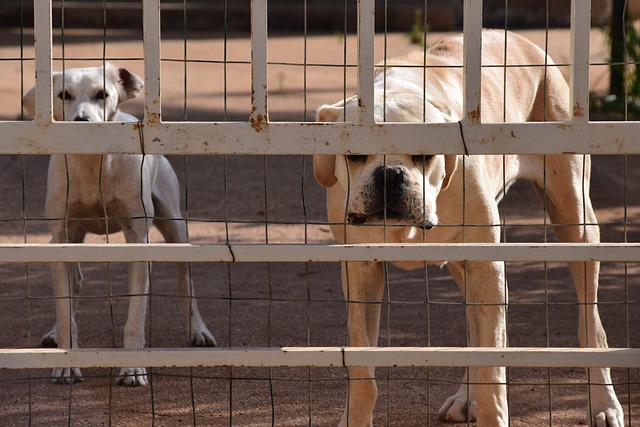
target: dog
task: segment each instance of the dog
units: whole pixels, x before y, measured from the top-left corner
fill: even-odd
[[[500,239],[498,204],[510,185],[518,178],[529,179],[545,204],[551,221],[561,242],[599,243],[599,229],[589,195],[590,157],[580,155],[494,155],[472,156],[446,155],[315,155],[313,159],[316,181],[326,188],[328,218],[335,240],[347,244],[381,242],[394,243],[449,242],[498,243]],[[463,116],[462,35],[441,40],[426,52],[426,68],[424,52],[416,52],[377,66],[374,81],[374,115],[377,122],[458,122]],[[507,32],[506,52],[508,65],[536,64],[522,67],[482,67],[481,121],[488,122],[563,121],[569,118],[569,89],[560,71],[541,49],[525,38]],[[480,347],[506,347],[506,296],[504,262],[450,262],[446,265],[465,296],[470,345]],[[507,426],[509,421],[505,369],[497,367],[470,368],[456,393],[446,400],[438,412],[441,418],[456,422],[478,421],[478,426]],[[343,290],[348,306],[348,334],[350,346],[377,346],[384,275],[382,262],[347,262],[342,265]],[[569,262],[579,301],[579,340],[582,347],[608,347],[596,304],[599,269],[599,262]],[[371,426],[377,394],[373,367],[352,367],[346,408],[339,426]],[[590,368],[590,416],[595,426],[623,426],[623,411],[612,386],[609,368]],[[505,31],[484,30],[482,36],[482,65],[501,65],[505,63]],[[355,96],[331,105],[322,105],[317,112],[317,122],[349,121],[355,119],[359,99]],[[400,262],[395,264],[404,269],[423,268],[425,263]]]
[[[171,164],[164,156],[158,155],[60,154],[51,156],[48,171],[45,211],[53,243],[82,243],[87,233],[103,235],[123,231],[127,243],[147,243],[150,226],[155,224],[166,241],[172,243],[187,243],[186,225],[181,215],[179,182]],[[66,69],[52,74],[53,106],[54,120],[61,121],[103,122],[107,121],[138,122],[137,118],[119,110],[120,104],[140,95],[144,83],[138,76],[124,68],[108,63],[103,67]],[[56,300],[56,324],[42,339],[42,345],[48,347],[77,348],[77,328],[75,320],[77,298],[73,304],[71,298],[79,295],[82,284],[82,274],[78,263],[53,263],[51,267],[53,287]],[[145,343],[145,325],[149,286],[149,264],[143,262],[129,263],[129,288],[130,298],[128,316],[124,329],[124,348],[143,348]],[[178,289],[183,299],[183,306],[187,319],[187,326],[193,346],[216,346],[216,340],[204,323],[199,313],[187,264],[177,263]],[[122,385],[142,386],[147,384],[146,368],[122,368],[115,382]],[[55,368],[53,372],[53,382],[58,383],[77,382],[83,380],[79,368]],[[25,109],[33,118],[35,110],[35,92],[33,87],[23,97]]]

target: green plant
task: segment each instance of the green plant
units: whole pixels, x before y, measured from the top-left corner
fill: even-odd
[[[426,39],[426,35],[428,31],[428,26],[425,22],[423,10],[419,9],[414,9],[414,20],[410,32],[406,35],[409,37],[411,44],[417,44],[421,46],[424,46]]]
[[[625,20],[625,41],[627,60],[630,64],[627,68],[628,69],[627,78],[627,87],[628,93],[634,96],[640,96],[640,36],[636,29],[634,20],[626,14],[627,18]]]
[[[603,94],[590,93],[590,111],[615,114],[625,119],[635,120],[640,119],[640,37],[635,25],[635,19],[623,8],[620,12],[623,16],[613,17],[607,33],[607,42],[610,48],[612,63],[609,67],[611,76],[609,94]]]

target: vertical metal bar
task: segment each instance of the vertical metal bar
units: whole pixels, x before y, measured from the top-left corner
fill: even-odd
[[[144,63],[145,77],[145,97],[144,101],[145,121],[145,125],[151,125],[159,123],[161,118],[160,83],[160,0],[143,0],[144,49],[145,65]]]
[[[589,100],[589,59],[590,37],[591,9],[591,2],[582,0],[572,0],[571,29],[571,83],[570,81],[571,92],[570,96],[571,102],[571,115],[573,123],[587,123],[589,118],[588,102]]]
[[[35,42],[36,108],[34,120],[38,126],[52,122],[52,93],[51,88],[52,82],[51,78],[52,70],[51,55],[52,49],[52,13],[51,2],[48,0],[36,0],[34,4],[34,30]]]
[[[358,30],[357,34],[358,40],[358,74],[357,89],[359,100],[359,104],[358,115],[356,120],[359,124],[366,125],[370,125],[374,124],[374,66],[375,6],[373,0],[358,0]]]
[[[462,120],[471,124],[480,123],[481,83],[481,55],[482,33],[482,0],[464,0],[464,7],[463,29],[464,33],[464,57],[463,61],[464,81],[464,94],[463,105],[464,116]]]
[[[268,73],[267,58],[267,0],[251,0],[251,52],[252,62],[251,66],[252,76],[252,108],[250,121],[253,123],[254,128],[259,129],[266,124],[268,120],[267,101],[267,77]]]

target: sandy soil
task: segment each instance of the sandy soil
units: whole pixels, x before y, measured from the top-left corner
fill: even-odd
[[[132,389],[113,386],[113,372],[107,369],[84,369],[85,383],[69,386],[51,385],[48,370],[0,370],[0,425],[164,425],[251,426],[335,425],[341,414],[347,386],[344,369],[310,368],[239,369],[219,368],[169,369],[153,369],[151,387]],[[297,156],[193,157],[171,157],[180,179],[190,236],[194,242],[327,242],[332,240],[325,222],[324,192],[314,181],[310,159]],[[201,311],[221,346],[332,346],[346,344],[346,313],[342,297],[338,264],[193,264],[192,269]],[[184,42],[181,34],[163,34],[162,104],[164,120],[246,120],[250,109],[250,47],[246,37],[232,37],[226,41],[214,35],[197,33]],[[355,91],[354,70],[339,65],[355,63],[355,39],[330,36],[275,36],[269,39],[269,109],[271,120],[313,120],[315,107]],[[390,267],[388,288],[384,299],[380,345],[419,345],[460,346],[465,344],[464,308],[457,288],[446,272],[432,266],[425,270],[406,273]],[[560,263],[509,263],[507,267],[510,287],[509,332],[511,346],[576,346],[577,311],[567,269]],[[584,425],[588,391],[582,369],[513,369],[509,372],[511,421],[513,426],[558,425]],[[47,265],[0,265],[0,320],[4,327],[0,348],[35,347],[55,319]],[[376,410],[376,425],[412,426],[444,424],[434,415],[442,401],[458,387],[460,369],[378,369],[380,395]],[[46,242],[48,238],[43,217],[47,156],[0,155],[0,190],[4,196],[0,211],[1,242]],[[601,223],[604,242],[639,241],[638,214],[640,210],[639,158],[601,155],[594,158],[592,196]],[[82,347],[120,347],[127,306],[126,267],[98,263],[84,266],[85,286],[78,314]],[[640,347],[640,289],[638,264],[603,263],[600,296],[602,317],[612,347]],[[66,67],[96,64],[104,55],[142,75],[141,33],[110,31],[104,44],[101,35],[69,30],[65,34],[64,53],[58,36],[54,57],[64,54]],[[178,347],[188,344],[173,283],[174,266],[156,263],[153,270],[151,308],[147,334],[150,347]],[[0,34],[0,121],[20,118],[20,92],[33,84],[33,60],[33,49],[28,35],[21,51],[19,34],[4,29]],[[527,184],[514,185],[503,207],[508,241],[543,241],[543,213]],[[640,424],[640,371],[617,369],[612,374],[630,425]],[[414,48],[403,34],[376,40],[376,58],[399,55]],[[567,31],[551,31],[549,49],[559,64],[569,61]],[[602,34],[593,33],[592,60],[605,58]],[[592,67],[592,87],[600,89],[606,80],[605,67]],[[525,32],[534,42],[545,43],[542,32]],[[126,111],[140,113],[141,102],[131,102]]]

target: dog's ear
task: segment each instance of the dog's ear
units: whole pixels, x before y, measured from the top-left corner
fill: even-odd
[[[326,188],[333,186],[337,182],[337,178],[335,175],[335,155],[324,155],[318,154],[313,156],[314,175],[319,184]]]
[[[432,98],[428,98],[427,102],[437,109],[440,113],[442,115],[441,119],[445,122],[449,122],[458,121],[453,119],[453,115],[452,111],[446,102],[442,102],[438,100]]]
[[[27,113],[31,118],[35,118],[36,101],[35,98],[35,85],[27,91],[27,92],[23,97],[23,104],[24,108]],[[58,72],[54,72],[52,75],[52,88],[55,88],[56,86],[57,79],[61,78],[62,73]],[[57,96],[54,93],[53,96]]]
[[[440,191],[444,191],[449,185],[452,177],[457,168],[457,164],[458,156],[456,155],[444,155],[445,161],[445,176]]]
[[[316,121],[321,122],[335,122],[339,120],[340,116],[344,110],[344,105],[337,106],[339,105],[324,105],[319,108],[317,112]]]
[[[314,175],[319,184],[326,188],[333,186],[337,182],[337,178],[335,175],[335,155],[322,155],[318,154],[313,156]],[[319,122],[336,122],[340,117],[344,110],[344,102],[333,105],[323,105],[318,109],[316,119]]]
[[[25,110],[30,117],[33,118],[35,117],[35,87],[34,85],[23,97],[23,105]]]
[[[116,75],[116,80],[119,84],[120,98],[120,103],[139,96],[144,86],[143,80],[135,74],[124,68],[117,68],[109,63],[108,65]]]
[[[141,78],[124,68],[120,68],[118,71],[120,79],[119,81],[125,92],[127,97],[125,99],[135,98],[139,96],[144,86],[144,82]]]

